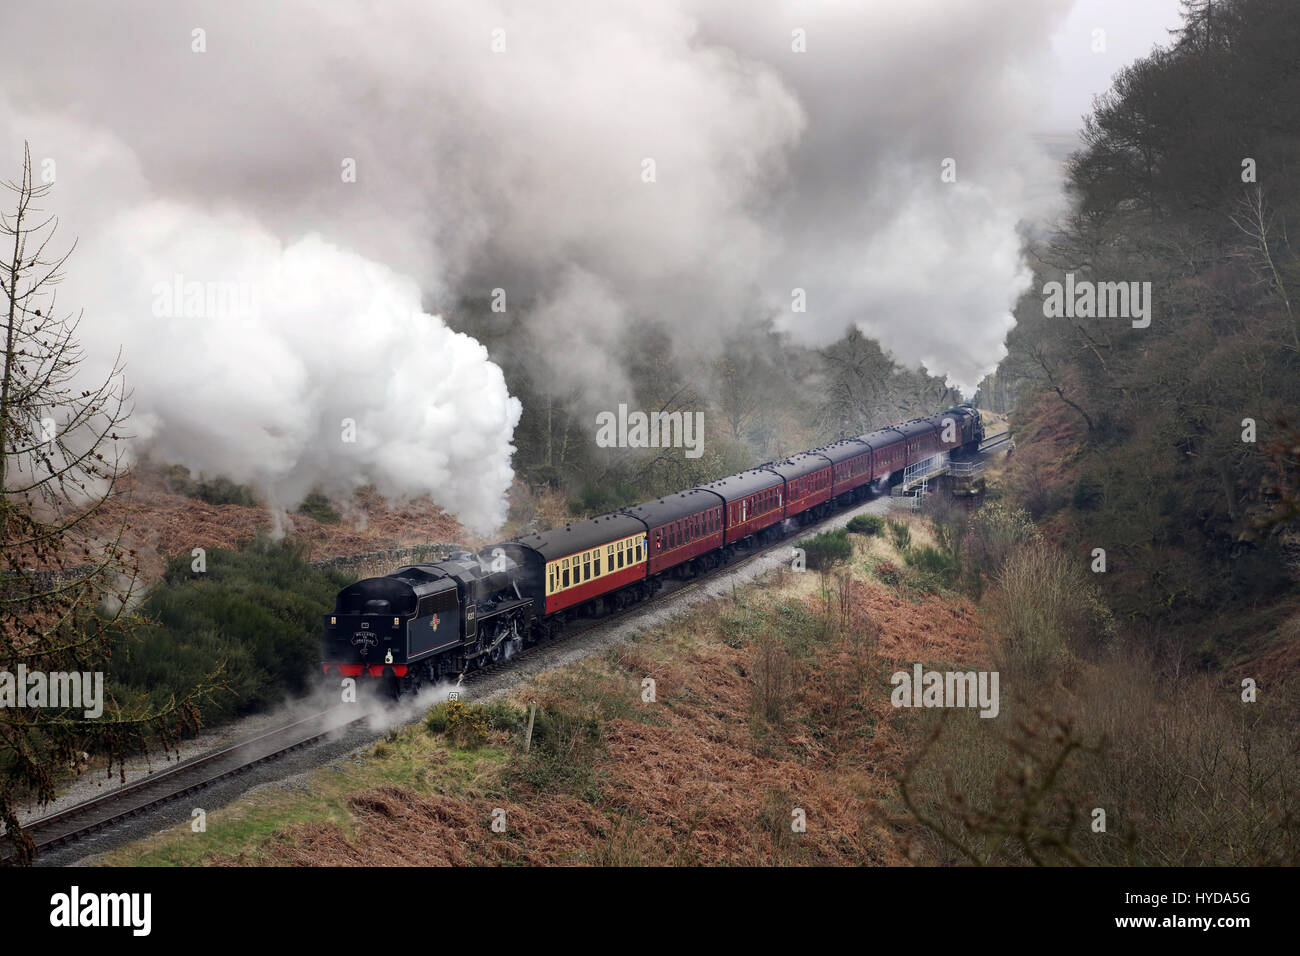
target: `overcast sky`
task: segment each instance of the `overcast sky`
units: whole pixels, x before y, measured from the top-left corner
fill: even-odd
[[[1044,116],[1044,132],[1065,133],[1079,129],[1081,116],[1090,110],[1093,97],[1108,89],[1112,77],[1122,66],[1150,53],[1154,44],[1169,45],[1169,30],[1180,25],[1180,0],[1076,0],[1065,21],[1050,39],[1056,59],[1056,75],[1052,81],[1050,104]],[[1098,29],[1105,32],[1105,52],[1093,51],[1093,31]]]

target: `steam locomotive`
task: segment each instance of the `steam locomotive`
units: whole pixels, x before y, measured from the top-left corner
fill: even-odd
[[[408,566],[384,576],[361,580],[341,590],[326,621],[321,645],[323,674],[380,679],[397,695],[499,661],[531,643],[550,638],[576,617],[617,610],[655,594],[668,576],[687,577],[717,568],[744,549],[776,539],[785,520],[812,523],[900,481],[906,466],[946,452],[976,453],[985,435],[979,410],[962,404],[928,418],[920,418],[833,443],[659,499],[487,547],[479,553],[457,552],[438,562]]]

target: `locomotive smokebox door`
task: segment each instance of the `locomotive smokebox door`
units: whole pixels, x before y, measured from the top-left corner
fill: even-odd
[[[468,604],[465,610],[465,635],[467,639],[472,639],[477,637],[477,617],[475,604]]]

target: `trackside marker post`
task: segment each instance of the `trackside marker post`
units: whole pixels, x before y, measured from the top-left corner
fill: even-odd
[[[526,754],[530,751],[532,731],[533,732],[534,721],[537,705],[537,701],[534,699],[530,701],[530,711],[528,724],[526,733],[525,748]]]

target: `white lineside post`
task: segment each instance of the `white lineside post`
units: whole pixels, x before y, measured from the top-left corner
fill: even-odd
[[[526,753],[530,752],[531,740],[534,724],[535,715],[537,707],[537,701],[533,698],[530,702],[530,711],[528,724],[526,732],[525,749]]]

